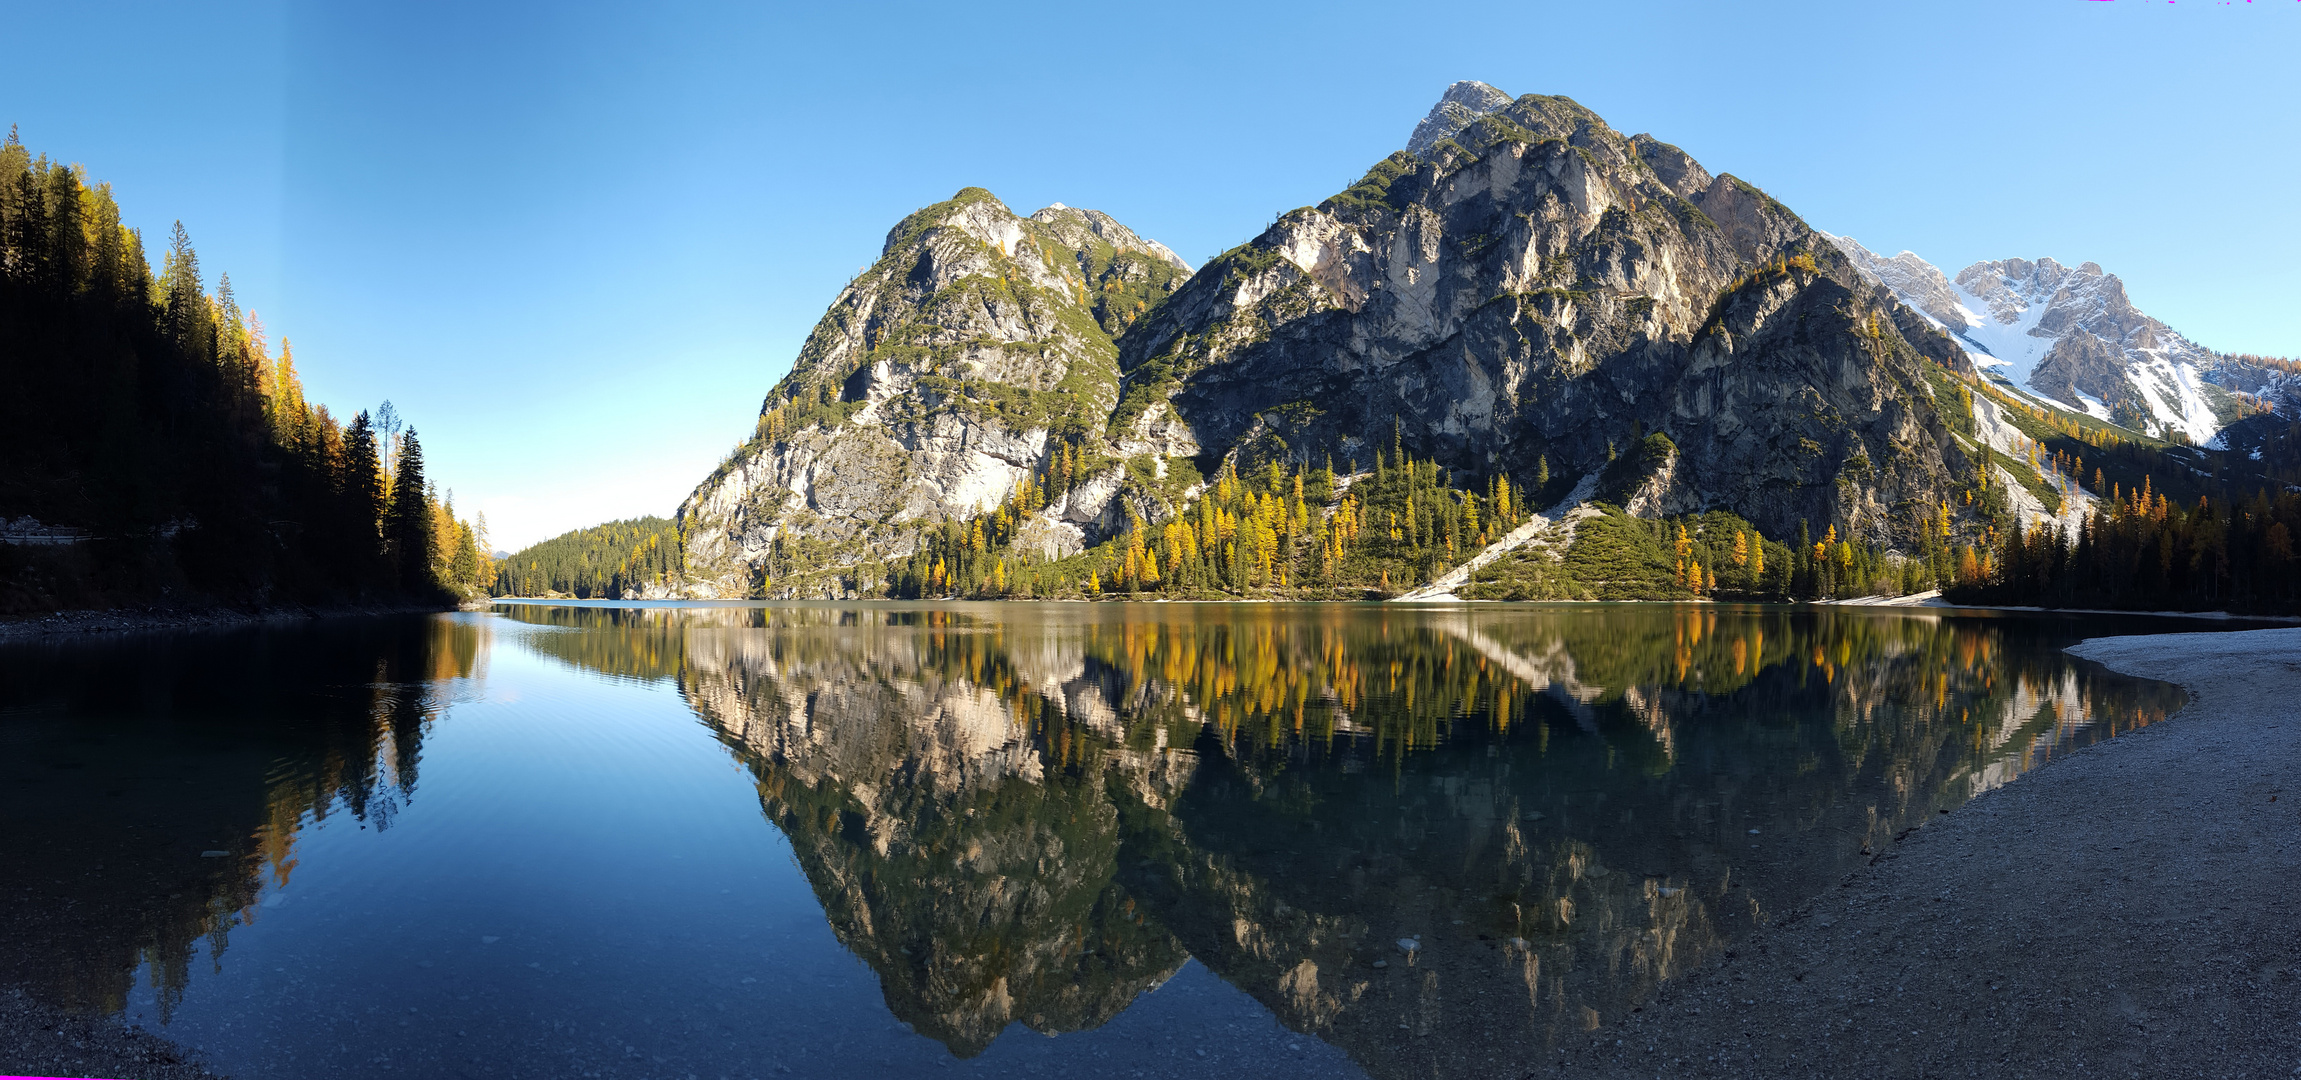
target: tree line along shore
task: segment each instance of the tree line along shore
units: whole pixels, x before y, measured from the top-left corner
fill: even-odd
[[[1945,505],[1922,511],[1923,548],[1910,552],[1803,524],[1795,536],[1771,537],[1730,511],[1643,518],[1622,509],[1650,463],[1675,452],[1657,433],[1598,479],[1601,494],[1553,528],[1472,572],[1451,594],[1469,600],[1816,601],[1940,592],[1948,602],[1973,605],[2301,613],[2301,569],[2293,538],[2301,532],[2301,490],[2257,486],[2250,497],[2232,498],[2233,478],[2202,475],[2145,446],[2138,453],[2106,434],[2065,436],[2092,456],[2042,442],[2027,461],[2053,478],[2092,467],[2092,482],[2107,490],[2074,522],[2024,524],[2006,487],[2003,461],[1984,458],[1961,497],[1981,512],[1979,524],[1960,524]],[[1372,471],[1341,477],[1331,468],[1219,469],[1211,481],[1198,479],[1186,458],[1169,460],[1166,472],[1201,490],[1174,518],[1154,523],[1135,516],[1121,533],[1073,556],[1046,559],[1030,551],[1025,524],[1072,481],[1055,465],[1026,480],[997,509],[924,527],[910,553],[899,559],[826,569],[828,554],[807,541],[778,539],[751,582],[750,597],[1363,600],[1393,598],[1433,580],[1529,521],[1534,505],[1565,496],[1571,485],[1543,470],[1524,485],[1498,474],[1481,486],[1461,486],[1435,462],[1378,452]],[[491,590],[498,597],[661,598],[685,595],[680,523],[652,516],[567,533],[513,555],[496,568]],[[2301,448],[2301,424],[2262,435],[2281,458]]]
[[[159,604],[174,608],[442,604],[481,595],[492,576],[483,520],[464,521],[426,470],[422,442],[388,405],[343,419],[307,397],[287,338],[276,343],[223,274],[209,290],[190,236],[177,222],[155,274],[139,231],[125,226],[109,185],[90,181],[84,169],[31,154],[12,131],[0,151],[0,381],[0,462],[0,616]]]

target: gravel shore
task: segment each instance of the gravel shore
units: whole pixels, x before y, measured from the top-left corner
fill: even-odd
[[[111,1018],[91,1018],[67,1014],[38,1003],[18,990],[0,991],[0,1073],[41,1076],[121,1078],[125,1080],[220,1080],[217,1074],[209,1071],[166,1040]]]
[[[2093,639],[2069,650],[2122,672],[2182,684],[2192,702],[2171,720],[2088,748],[1975,800],[1905,839],[1834,891],[1782,916],[1697,974],[1670,985],[1639,1011],[1542,1063],[1557,1074],[1617,1077],[2301,1077],[2301,707],[2301,628]]]

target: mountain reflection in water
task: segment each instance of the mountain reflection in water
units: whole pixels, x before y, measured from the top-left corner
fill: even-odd
[[[506,605],[499,612],[0,648],[0,857],[11,918],[0,920],[0,978],[70,1007],[168,1019],[213,967],[202,1018],[170,1027],[244,1075],[339,1075],[457,1064],[422,1028],[373,1022],[378,1007],[501,1034],[451,1045],[509,1074],[548,1054],[570,1076],[645,1054],[695,1070],[782,1059],[823,1074],[919,1070],[941,1050],[863,1021],[872,976],[892,1017],[962,1058],[1082,1068],[1156,1044],[1169,1071],[1208,1071],[1214,1046],[1233,1075],[1323,1075],[1345,1066],[1328,1051],[1182,1014],[1236,998],[1162,994],[1164,1024],[1206,1024],[1189,1047],[1130,1040],[989,1049],[1016,1022],[1046,1034],[1105,1028],[1194,959],[1293,1029],[1326,1040],[1374,1076],[1485,1075],[1618,1015],[1761,920],[1785,915],[1915,824],[2074,747],[2165,717],[2180,694],[2067,659],[2060,645],[2117,628],[2094,620],[1710,605],[1427,608],[1303,605]],[[691,711],[736,759],[798,867],[765,850],[739,774],[683,718]],[[839,946],[869,967],[844,995]],[[228,972],[227,947],[268,959]],[[665,785],[718,783],[693,801]]]
[[[1494,1046],[1542,1047],[1618,1014],[1749,927],[1822,890],[1907,828],[2076,746],[2162,718],[2180,702],[2172,688],[2109,676],[2060,654],[2065,637],[2001,619],[1830,610],[1630,607],[1463,611],[1233,605],[637,608],[511,605],[509,618],[576,631],[523,636],[522,645],[584,668],[637,679],[667,679],[756,776],[763,812],[785,832],[840,942],[871,966],[895,1015],[963,1056],[979,1052],[1013,1020],[1048,1034],[1098,1026],[1194,956],[1297,1028],[1334,1042],[1377,1076],[1476,1067]]]

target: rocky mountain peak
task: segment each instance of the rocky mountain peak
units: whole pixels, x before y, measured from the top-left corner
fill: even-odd
[[[1473,80],[1463,80],[1451,84],[1439,101],[1415,128],[1410,137],[1406,152],[1421,158],[1440,141],[1453,137],[1481,117],[1500,110],[1513,102],[1509,95],[1488,84]]]
[[[1682,198],[1689,198],[1709,187],[1715,180],[1700,164],[1678,147],[1658,140],[1648,134],[1632,136],[1631,145],[1640,158],[1672,192]]]
[[[767,395],[754,435],[687,499],[680,510],[693,592],[739,596],[796,572],[833,575],[864,560],[906,555],[917,548],[921,530],[994,508],[1045,466],[1063,439],[1067,460],[1095,462],[1111,457],[1094,434],[1117,401],[1116,337],[1188,277],[1188,267],[1170,251],[1099,212],[1054,205],[1024,219],[985,189],[970,187],[905,217],[888,235],[880,259],[849,283],[811,333],[787,376]],[[1111,508],[1084,497],[1058,506],[1045,526],[1053,550],[1075,550]]]
[[[1937,412],[1928,363],[1960,364],[1957,347],[1776,199],[1648,135],[1626,136],[1568,97],[1502,93],[1471,81],[1454,84],[1409,142],[1340,194],[1292,213],[1198,270],[1103,213],[1054,204],[1022,218],[979,187],[910,215],[890,233],[881,258],[842,292],[762,411],[758,430],[681,509],[691,578],[719,591],[821,596],[875,588],[896,563],[923,582],[934,568],[926,553],[1008,545],[1032,559],[1065,557],[1132,529],[1172,523],[1216,477],[1332,470],[1339,491],[1410,455],[1436,483],[1524,489],[1530,506],[1597,497],[1648,515],[1730,508],[1777,538],[1810,528],[1892,543],[1916,539],[1914,508],[1942,505],[1965,462]]]
[[[1012,255],[1015,243],[1021,239],[1020,219],[987,189],[968,187],[960,190],[948,200],[934,204],[908,215],[888,232],[882,247],[882,259],[901,247],[918,242],[925,233],[937,228],[954,228],[980,242],[999,249],[1003,254]]]
[[[2207,442],[2235,415],[2231,397],[2213,381],[2222,359],[2134,307],[2120,279],[2090,260],[2073,268],[2050,258],[1993,260],[1974,263],[1950,278],[1911,251],[1883,259],[1850,238],[1830,237],[1868,281],[1882,285],[1956,339],[1978,366],[2043,399],[2153,434]]]

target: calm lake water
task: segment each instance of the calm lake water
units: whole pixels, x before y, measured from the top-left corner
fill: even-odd
[[[521,604],[492,612],[5,646],[0,663],[0,979],[77,1008],[125,1013],[240,1077],[819,1077],[980,1074],[1302,1077],[1476,1075],[1532,1064],[1841,878],[1908,828],[2076,747],[2164,718],[2182,701],[2173,687],[2117,677],[2058,651],[2081,637],[2209,625],[2135,619],[1720,606],[809,605]]]

